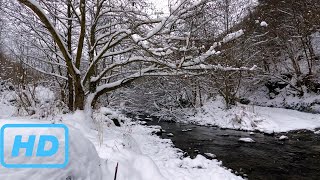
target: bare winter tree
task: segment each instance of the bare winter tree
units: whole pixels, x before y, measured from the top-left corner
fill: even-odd
[[[207,61],[212,64],[219,64],[223,67],[247,67],[256,64],[255,59],[260,52],[256,47],[262,41],[255,38],[256,34],[253,33],[257,27],[251,27],[244,23],[245,20],[256,5],[250,1],[244,0],[240,1],[232,0],[218,0],[206,9],[205,14],[199,15],[197,17],[205,18],[212,17],[215,23],[213,29],[209,22],[204,26],[203,30],[196,34],[194,36],[200,39],[204,36],[213,37],[206,42],[202,42],[202,45],[206,45],[208,46],[215,41],[219,41],[222,45],[218,48],[220,51],[220,56],[209,57]],[[219,70],[215,71],[210,71],[206,73],[206,76],[203,76],[201,83],[195,84],[193,86],[195,96],[201,107],[201,100],[204,95],[211,97],[210,93],[201,94],[204,90],[209,88],[214,89],[215,93],[219,93],[224,98],[227,108],[231,108],[239,98],[239,91],[245,78],[249,77],[249,74],[243,71],[230,71]],[[215,15],[213,16],[208,13],[216,11]]]
[[[258,21],[263,21],[267,22],[266,27],[261,27],[264,31],[263,36],[265,43],[260,45],[263,65],[261,63],[268,80],[269,78],[268,88],[271,92],[278,88],[282,89],[287,86],[293,90],[289,93],[302,97],[306,92],[319,92],[318,76],[319,72],[317,68],[318,64],[318,58],[315,52],[315,48],[313,42],[316,38],[315,37],[316,32],[319,32],[319,9],[320,5],[319,1],[313,0],[299,0],[295,1],[285,0],[283,1],[272,0],[268,1],[261,1],[259,6],[253,14],[253,17]]]
[[[193,1],[182,1],[172,7],[168,16],[155,18],[149,14],[146,3],[141,1],[133,3],[129,1],[85,0],[50,1],[18,0],[19,4],[11,1],[6,2],[5,12],[15,21],[21,34],[20,42],[31,49],[26,55],[29,59],[26,64],[41,72],[52,76],[67,87],[68,91],[69,108],[72,110],[77,109],[91,109],[96,103],[99,97],[105,93],[112,91],[144,76],[178,75],[194,73],[200,70],[227,70],[252,69],[250,68],[241,68],[223,67],[206,63],[207,58],[218,54],[215,49],[220,43],[213,43],[199,53],[196,46],[191,48],[189,43],[183,44],[181,40],[188,42],[191,33],[205,24],[196,27],[192,26],[182,34],[181,30],[187,25],[186,21],[201,11],[202,7],[209,3],[209,0]]]

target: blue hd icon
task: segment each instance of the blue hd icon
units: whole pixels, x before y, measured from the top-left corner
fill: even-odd
[[[2,126],[0,133],[0,159],[1,165],[7,168],[62,168],[66,167],[69,161],[69,134],[68,127],[62,124],[7,124]],[[33,134],[23,135],[18,133],[25,129],[30,131],[30,127],[36,129],[43,128],[50,129],[50,131],[64,131],[64,140],[62,141],[54,135],[43,134],[39,134],[35,135]],[[36,158],[41,159],[41,163],[26,163],[24,164],[7,162],[9,157],[19,161],[19,158]],[[60,151],[64,149],[64,162],[52,163],[52,158],[48,163],[44,163],[47,158],[51,158]],[[5,143],[6,138],[12,139],[12,133],[8,138],[6,135],[5,131],[11,130],[19,127],[19,131],[15,131],[13,143]],[[11,155],[5,154],[5,149],[11,150]],[[46,148],[47,143],[51,145],[50,148]],[[60,148],[58,147],[64,144],[64,148]],[[25,159],[24,160],[19,162],[25,162]]]

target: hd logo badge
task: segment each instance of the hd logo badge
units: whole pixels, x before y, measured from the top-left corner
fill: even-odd
[[[69,132],[67,126],[60,124],[7,124],[2,126],[0,133],[0,159],[1,165],[7,168],[63,168],[67,166],[69,159]]]

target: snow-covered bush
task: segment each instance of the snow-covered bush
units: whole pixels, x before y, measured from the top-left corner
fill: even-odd
[[[121,124],[122,124],[129,121],[129,119],[124,115],[120,113],[120,112],[110,108],[106,107],[101,107],[101,108],[93,113],[93,118],[96,123],[102,123],[108,126],[108,127],[113,126],[121,126]]]
[[[235,107],[233,108],[231,112],[226,116],[231,117],[231,121],[230,121],[235,127],[239,126],[256,128],[258,123],[264,120],[259,116],[259,115],[254,112],[254,105],[250,111],[250,106],[239,105],[241,106]]]
[[[278,87],[281,82],[273,83],[272,87],[270,82],[267,86],[259,85],[252,87],[244,97],[250,100],[250,104],[259,106],[292,109],[304,112],[316,113],[320,113],[320,98],[318,93],[312,92],[308,92],[307,87],[301,87],[305,94],[302,96],[297,95],[297,91],[288,84],[281,87]]]
[[[203,100],[207,97],[206,93],[204,92],[204,88],[200,88],[197,84],[198,80],[196,77],[179,77],[146,77],[137,82],[133,83],[129,86],[123,88],[113,93],[108,96],[109,106],[116,107],[123,110],[127,112],[131,112],[135,114],[146,114],[159,117],[162,120],[175,120],[179,119],[183,117],[185,112],[182,110],[185,108],[192,108],[201,105]],[[206,90],[211,90],[210,88],[206,88]]]
[[[57,114],[64,113],[68,110],[67,109],[64,103],[56,98],[54,92],[48,88],[40,85],[27,85],[29,86],[25,86],[22,88],[17,88],[14,92],[14,96],[13,105],[17,107],[17,115],[28,115],[33,116],[39,118],[46,118],[50,116],[53,116]]]
[[[100,145],[102,145],[104,140],[103,138],[104,134],[104,129],[107,127],[112,127],[116,126],[120,127],[123,124],[131,121],[126,116],[122,114],[118,111],[114,110],[110,108],[104,107],[99,108],[101,109],[96,110],[93,114],[93,121],[98,132],[98,138]]]
[[[240,129],[251,130],[255,128],[265,119],[255,112],[254,106],[241,105],[234,106],[230,109],[228,109],[223,98],[219,96],[215,99],[211,99],[206,103],[205,103],[203,107],[196,109],[195,115],[187,117],[187,121],[191,121],[197,123],[206,125],[210,124],[211,125],[216,125],[220,127],[230,128],[235,129]]]
[[[9,117],[16,113],[16,109],[13,105],[13,104],[15,100],[14,86],[9,82],[7,81],[0,80],[0,118],[4,118]]]

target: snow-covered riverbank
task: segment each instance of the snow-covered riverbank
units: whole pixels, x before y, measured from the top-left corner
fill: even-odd
[[[221,166],[221,162],[214,160],[209,160],[200,155],[193,159],[183,157],[183,153],[174,147],[172,141],[167,139],[161,139],[151,133],[160,127],[149,127],[141,125],[126,118],[122,117],[125,122],[122,127],[117,127],[108,123],[103,123],[103,135],[96,130],[88,128],[90,123],[83,112],[77,112],[72,115],[64,115],[55,118],[57,123],[64,123],[72,130],[70,139],[72,140],[70,148],[70,162],[66,169],[25,169],[22,171],[0,167],[1,179],[18,179],[22,177],[35,177],[38,179],[66,179],[69,177],[86,180],[95,179],[111,180],[114,178],[115,168],[118,162],[118,167],[117,180],[148,180],[152,179],[157,180],[171,179],[180,180],[222,180],[224,179],[231,180],[243,179],[235,175],[225,168]],[[52,123],[52,121],[39,120],[26,117],[20,118],[13,118],[0,120],[1,125],[12,123]],[[112,116],[116,116],[115,112]]]
[[[293,130],[304,129],[313,130],[316,128],[320,127],[320,114],[315,114],[300,112],[295,110],[291,110],[279,108],[261,107],[257,106],[243,105],[239,105],[229,110],[225,110],[224,105],[221,99],[216,100],[207,102],[203,107],[198,109],[196,115],[186,118],[185,122],[190,123],[190,122],[195,123],[201,125],[213,125],[225,128],[247,130],[251,131],[258,130],[264,132],[285,132]]]

